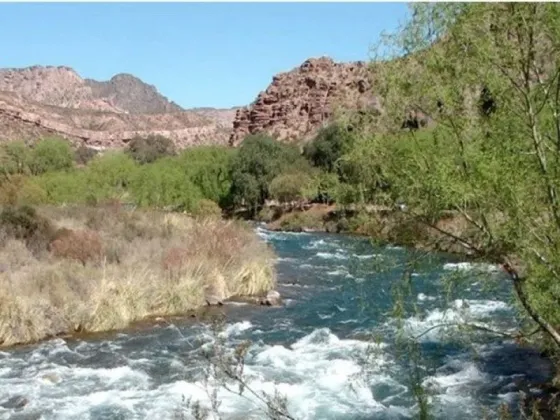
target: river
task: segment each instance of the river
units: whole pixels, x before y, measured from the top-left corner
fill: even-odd
[[[290,414],[297,419],[416,419],[416,401],[411,392],[408,359],[395,344],[398,319],[392,315],[394,290],[410,251],[396,247],[375,248],[366,239],[323,234],[269,232],[257,227],[257,233],[274,247],[278,256],[278,288],[284,299],[283,307],[271,308],[231,303],[221,307],[227,315],[227,327],[219,334],[231,348],[247,338],[252,342],[246,360],[245,373],[251,389],[272,394],[275,389],[287,397]],[[207,401],[212,385],[203,381],[198,350],[214,340],[207,325],[187,319],[100,336],[68,340],[58,338],[36,345],[0,351],[0,405],[0,419],[173,419],[184,397]],[[447,322],[462,323],[468,321],[496,329],[513,330],[517,325],[510,288],[503,274],[494,267],[461,262],[444,254],[422,258],[411,274],[410,296],[406,298],[407,307],[418,312],[403,314],[401,330],[407,336],[420,336],[422,358],[418,361],[423,384],[437,419],[480,419],[485,409],[493,419],[500,403],[516,404],[520,391],[536,392],[533,387],[550,379],[553,367],[535,351],[517,346],[509,341],[478,333],[462,340],[433,326]],[[223,419],[267,419],[256,398],[241,397],[220,387],[217,394]],[[449,299],[443,292],[443,275],[465,273],[467,278]],[[28,403],[17,410],[4,402],[24,397]]]

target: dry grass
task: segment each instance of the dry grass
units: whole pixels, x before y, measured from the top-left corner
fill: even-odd
[[[194,220],[183,215],[121,210],[117,205],[101,208],[41,208],[39,213],[51,221],[58,229],[58,235],[42,252],[38,252],[23,241],[0,232],[0,345],[6,346],[37,341],[54,335],[79,331],[105,331],[123,328],[132,322],[151,316],[163,316],[185,313],[204,305],[209,295],[222,299],[237,295],[255,295],[264,293],[274,287],[275,279],[272,250],[245,225],[213,218]]]

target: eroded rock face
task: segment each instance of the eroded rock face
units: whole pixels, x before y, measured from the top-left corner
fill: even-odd
[[[230,134],[235,111],[230,109],[216,109],[184,110],[157,92],[156,88],[131,75],[121,74],[106,82],[99,82],[83,79],[70,67],[50,67],[35,66],[21,69],[0,69],[0,141],[16,139],[33,140],[46,135],[58,135],[75,143],[103,149],[124,147],[135,135],[145,136],[152,134],[163,135],[173,140],[179,148],[207,144],[227,144]]]
[[[283,141],[290,141],[309,138],[325,123],[329,121],[338,110],[354,110],[379,109],[378,99],[371,94],[372,78],[365,62],[344,63],[336,63],[328,57],[308,59],[301,66],[290,71],[276,75],[267,89],[259,94],[255,102],[249,106],[238,110],[233,123],[233,132],[230,137],[230,145],[238,145],[246,135],[265,132]]]

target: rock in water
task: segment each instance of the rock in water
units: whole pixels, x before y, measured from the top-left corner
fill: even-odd
[[[21,409],[26,406],[29,402],[30,401],[26,398],[22,396],[15,396],[1,403],[0,402],[0,406],[6,409]]]
[[[275,290],[270,290],[267,294],[265,298],[262,303],[268,306],[280,306],[281,304],[281,296],[279,292]]]

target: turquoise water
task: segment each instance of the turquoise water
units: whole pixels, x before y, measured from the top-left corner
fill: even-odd
[[[440,255],[425,256],[410,270],[410,281],[400,330],[393,314],[395,286],[400,284],[405,264],[412,255],[410,251],[396,247],[376,248],[363,239],[321,234],[272,233],[258,228],[257,233],[274,247],[278,256],[278,289],[284,298],[284,307],[266,308],[232,303],[222,307],[227,323],[220,336],[231,350],[245,339],[252,342],[247,355],[244,375],[251,389],[272,395],[275,390],[287,397],[289,413],[296,419],[417,419],[416,401],[410,390],[410,354],[399,350],[394,341],[398,330],[406,337],[419,336],[421,356],[417,365],[435,417],[439,419],[479,419],[485,409],[491,415],[500,403],[516,404],[520,388],[527,392],[550,377],[551,365],[534,351],[479,333],[458,339],[449,331],[431,327],[445,323],[462,324],[468,322],[494,329],[513,330],[517,326],[508,284],[502,273],[494,267],[465,263]],[[181,320],[145,329],[123,332],[95,339],[66,341],[57,339],[35,346],[0,353],[0,404],[14,397],[24,397],[30,401],[22,410],[0,408],[0,418],[87,419],[172,419],[181,406],[183,397],[207,403],[216,386],[222,419],[266,419],[262,404],[255,397],[238,395],[203,379],[205,365],[199,352],[216,341],[207,324]],[[448,297],[444,292],[444,278],[461,273],[462,284]]]

